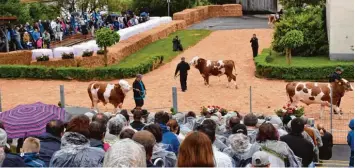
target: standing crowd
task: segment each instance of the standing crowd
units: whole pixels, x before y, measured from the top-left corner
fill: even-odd
[[[81,14],[77,12],[72,13],[69,18],[62,17],[58,17],[54,20],[46,20],[42,21],[40,20],[32,24],[28,23],[28,22],[24,25],[21,24],[16,26],[8,26],[6,37],[9,43],[10,52],[11,51],[27,49],[32,49],[51,48],[51,42],[56,41],[62,41],[66,37],[79,33],[84,35],[88,35],[90,33],[93,38],[95,35],[95,31],[101,28],[106,27],[116,31],[136,25],[145,22],[149,20],[149,13],[142,9],[139,17],[135,15],[132,11],[128,10],[120,15],[113,14],[109,14],[109,15],[95,11],[90,13],[89,14],[85,12]]]
[[[223,116],[218,112],[214,114],[205,113],[198,118],[194,112],[171,114],[164,112],[151,113],[137,108],[131,111],[133,119],[127,110],[123,110],[118,114],[114,116],[110,113],[95,113],[89,112],[84,115],[76,116],[66,123],[61,121],[55,120],[49,122],[46,127],[46,133],[37,137],[27,137],[23,139],[23,143],[17,143],[18,154],[12,153],[10,148],[4,127],[0,124],[0,161],[3,167],[131,167],[315,167],[314,163],[319,162],[320,159],[330,159],[332,154],[331,149],[333,145],[331,134],[326,131],[320,123],[316,127],[305,117],[282,120],[276,116],[262,118],[250,113],[243,117],[238,112],[230,112]],[[353,148],[353,131],[350,131],[348,138],[349,145]],[[353,130],[353,119],[349,126]]]

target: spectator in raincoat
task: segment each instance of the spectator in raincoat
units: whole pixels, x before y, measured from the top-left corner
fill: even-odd
[[[350,127],[351,131],[349,131],[347,138],[347,140],[348,144],[351,149],[351,152],[349,165],[350,167],[354,167],[354,119],[352,119],[349,124],[349,129]]]
[[[51,120],[46,126],[46,133],[38,137],[40,141],[41,148],[40,149],[39,155],[42,160],[44,161],[46,166],[48,167],[49,166],[50,158],[51,160],[53,153],[59,150],[60,150],[61,142],[61,137],[64,133],[64,124],[62,121],[58,120]]]
[[[164,112],[159,112],[155,114],[155,123],[159,124],[162,130],[163,134],[162,143],[169,145],[168,151],[172,151],[173,152],[177,155],[178,154],[178,150],[180,145],[180,143],[177,137],[174,133],[170,132],[170,131],[166,125],[170,118],[168,113]]]
[[[317,128],[319,131],[320,132],[323,144],[323,146],[319,148],[319,158],[322,160],[327,160],[331,159],[332,155],[333,139],[333,137],[331,133],[327,132],[322,124],[318,124],[317,127]]]
[[[153,149],[153,152],[152,159],[154,163],[156,159],[157,160],[160,159],[160,158],[164,160],[164,163],[165,167],[174,167],[177,161],[177,159],[175,153],[172,152],[167,150],[169,146],[165,144],[162,143],[163,135],[162,130],[159,125],[160,124],[151,124],[144,127],[143,130],[146,130],[152,133],[154,136],[156,140],[156,143]]]
[[[258,119],[256,115],[252,113],[247,114],[244,118],[244,120],[243,124],[245,124],[247,128],[248,136],[251,143],[252,144],[256,142],[256,137],[258,132],[258,128],[256,126],[258,122]]]
[[[63,136],[61,140],[61,150],[55,152],[50,162],[49,167],[102,167],[105,152],[101,149],[93,147],[90,147],[90,143],[89,138],[90,134],[89,127],[90,120],[87,116],[83,115],[79,115],[71,120],[68,124],[66,132]]]
[[[103,167],[146,167],[146,153],[144,147],[136,142],[132,140],[127,138],[128,139],[124,139],[117,142],[112,146],[110,148],[106,153],[103,165]]]
[[[263,151],[267,152],[269,155],[271,166],[272,167],[301,167],[302,165],[299,158],[295,155],[288,145],[285,142],[279,141],[278,131],[276,129],[272,124],[268,123],[263,123],[259,128],[258,134],[256,138],[256,141]]]
[[[119,136],[124,126],[124,123],[123,118],[118,117],[114,117],[110,119],[107,124],[107,130],[106,135],[104,141],[110,145],[111,146],[119,140]]]

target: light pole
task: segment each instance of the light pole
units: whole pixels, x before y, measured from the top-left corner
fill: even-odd
[[[168,16],[170,16],[170,0],[167,0],[168,8]]]

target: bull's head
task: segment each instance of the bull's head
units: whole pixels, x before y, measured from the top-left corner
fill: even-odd
[[[130,91],[131,89],[131,87],[127,81],[123,80],[119,80],[119,85],[120,85],[123,92],[126,93]]]
[[[200,57],[197,56],[193,57],[193,58],[189,63],[189,64],[194,66],[198,65],[198,62],[199,58]]]
[[[353,91],[353,87],[350,82],[345,79],[342,78],[341,80],[336,80],[335,82],[339,85],[344,88],[345,91]]]

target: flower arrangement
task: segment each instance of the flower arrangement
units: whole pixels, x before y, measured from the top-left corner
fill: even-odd
[[[289,103],[286,105],[282,107],[284,108],[277,110],[275,110],[275,114],[280,117],[291,116],[300,117],[304,115],[304,107],[299,107],[296,105],[295,107],[291,107],[291,104]]]
[[[174,115],[178,112],[172,107],[170,109],[171,114]]]
[[[49,55],[43,55],[39,57],[36,57],[37,62],[42,61],[49,61]]]

